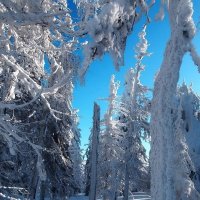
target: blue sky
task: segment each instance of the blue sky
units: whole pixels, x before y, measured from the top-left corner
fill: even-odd
[[[101,60],[97,60],[93,62],[88,71],[85,78],[85,86],[80,86],[80,84],[76,83],[74,93],[73,104],[75,108],[79,109],[80,124],[81,134],[81,145],[85,150],[85,144],[88,144],[88,138],[90,134],[90,129],[92,126],[93,104],[95,100],[101,107],[101,116],[103,116],[107,108],[106,102],[97,99],[104,97],[108,97],[109,93],[109,84],[112,73],[116,75],[116,80],[119,80],[121,84],[119,91],[119,95],[123,93],[124,78],[127,71],[130,67],[134,67],[135,62],[134,55],[134,50],[135,46],[138,41],[138,34],[141,30],[145,20],[143,20],[135,26],[132,33],[127,40],[127,44],[125,54],[125,66],[122,66],[119,72],[116,72],[112,61],[109,55],[107,53]],[[158,12],[159,6],[157,5],[153,7],[150,13],[152,20],[150,24],[147,29],[147,38],[150,45],[148,50],[153,54],[149,57],[145,58],[143,63],[147,66],[141,76],[141,80],[142,84],[147,86],[153,89],[154,78],[162,62],[164,50],[165,50],[166,42],[168,41],[170,32],[169,28],[169,24],[166,16],[164,20],[157,22],[153,20],[153,16]],[[200,94],[200,75],[198,72],[197,68],[193,63],[189,55],[186,55],[183,62],[180,74],[180,78],[179,83],[183,83],[183,79],[187,84],[193,83],[193,90]],[[200,7],[200,0],[194,0],[195,15],[194,16],[196,23],[200,18],[200,14],[198,11]],[[200,33],[198,32],[193,42],[200,55]],[[145,144],[146,148],[149,149],[149,146]]]

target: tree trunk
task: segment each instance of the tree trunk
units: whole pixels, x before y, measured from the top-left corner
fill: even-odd
[[[44,200],[45,198],[45,193],[46,185],[45,181],[41,181],[40,188],[40,200]]]
[[[91,180],[90,189],[89,200],[96,200],[96,194],[97,172],[97,163],[98,145],[98,138],[100,131],[100,108],[95,102],[94,104],[94,112],[93,119],[92,142],[92,154],[91,158],[92,162],[91,171]]]
[[[124,191],[124,200],[128,200],[129,192],[129,173],[128,164],[126,161],[125,170],[125,184],[124,188],[125,186]]]
[[[177,178],[189,182],[192,181],[188,177],[186,173],[181,177],[177,177],[174,173],[176,166],[174,162],[175,146],[173,138],[175,137],[174,124],[174,113],[176,109],[176,106],[174,102],[179,78],[179,73],[183,58],[187,51],[194,34],[194,24],[192,18],[192,2],[189,0],[187,2],[183,0],[174,0],[169,2],[169,11],[171,30],[171,36],[165,51],[164,58],[161,68],[156,78],[155,83],[152,105],[151,128],[151,194],[153,200],[178,200],[176,193],[177,188],[175,183]],[[191,193],[189,194],[187,200],[192,199],[191,196],[193,192],[192,183],[191,183]],[[185,184],[182,189],[183,193],[189,190],[189,188],[184,188]]]
[[[34,171],[30,185],[32,187],[28,190],[30,190],[30,200],[34,200],[36,198],[37,184],[39,180],[38,176],[37,175],[37,168],[35,163],[34,170]]]

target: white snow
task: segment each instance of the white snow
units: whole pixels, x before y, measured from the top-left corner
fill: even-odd
[[[136,200],[134,199],[141,200],[151,200],[151,196],[148,194],[144,192],[134,192],[136,193],[132,193],[134,194],[129,196],[129,200]],[[83,195],[85,194],[79,194],[79,195],[71,197],[70,198],[69,200],[88,200],[88,197],[86,196]],[[123,197],[121,196],[116,199],[118,200],[123,200]],[[97,198],[99,199],[95,199],[98,200],[103,200],[101,199]]]

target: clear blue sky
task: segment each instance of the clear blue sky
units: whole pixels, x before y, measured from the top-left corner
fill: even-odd
[[[88,138],[90,134],[90,129],[92,126],[93,104],[95,100],[101,107],[101,116],[103,117],[107,107],[106,103],[97,99],[104,97],[108,97],[109,93],[109,83],[111,75],[115,74],[117,80],[119,80],[121,84],[119,92],[119,96],[123,92],[124,78],[127,71],[130,67],[134,67],[135,62],[134,55],[134,50],[135,46],[138,41],[138,34],[141,30],[144,20],[135,26],[132,34],[128,37],[127,44],[125,54],[125,66],[122,66],[119,72],[116,72],[114,68],[113,63],[109,55],[106,54],[101,60],[97,60],[91,65],[85,78],[85,85],[81,87],[78,83],[75,86],[73,104],[75,108],[79,109],[81,136],[81,144],[83,148],[85,148],[84,144],[88,144]],[[157,12],[159,8],[159,4],[153,7],[150,13],[152,20],[151,24],[147,27],[147,39],[150,44],[149,48],[149,52],[154,53],[149,57],[144,59],[144,63],[146,67],[141,77],[141,82],[148,87],[153,88],[154,79],[155,75],[159,68],[162,62],[164,50],[169,37],[169,27],[167,17],[167,15],[164,20],[159,22],[153,21],[153,17]],[[188,84],[193,83],[193,89],[200,95],[200,75],[197,70],[197,67],[193,63],[189,55],[186,55],[183,61],[180,76],[180,83],[184,81]],[[200,0],[194,0],[194,5],[195,13],[194,17],[196,22],[200,19]],[[193,42],[200,55],[200,35],[199,31],[196,37]],[[147,150],[150,148],[145,144]]]

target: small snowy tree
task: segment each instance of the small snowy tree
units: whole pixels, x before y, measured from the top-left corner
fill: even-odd
[[[140,83],[140,74],[144,69],[144,65],[142,65],[142,60],[144,56],[148,55],[147,50],[148,44],[145,38],[146,32],[146,25],[143,29],[139,35],[140,40],[136,48],[136,64],[135,69],[130,69],[127,73],[125,83],[125,91],[122,98],[121,113],[120,120],[124,125],[122,129],[124,136],[123,146],[125,150],[125,176],[124,195],[124,199],[127,200],[129,193],[129,184],[131,184],[131,190],[147,190],[149,186],[149,175],[148,160],[143,146],[141,140],[143,135],[143,139],[148,136],[149,132],[149,122],[148,124],[149,116],[149,109],[148,111],[150,101],[146,96],[148,89]]]
[[[98,194],[103,196],[103,199],[110,199],[108,200],[115,199],[117,196],[118,188],[120,184],[120,178],[122,164],[121,159],[123,154],[120,143],[121,139],[120,130],[118,126],[118,122],[116,118],[118,104],[117,106],[117,91],[120,83],[115,82],[115,78],[113,74],[110,83],[110,95],[108,99],[107,99],[109,103],[108,108],[103,120],[103,125],[104,129],[102,131],[100,135],[100,146],[99,150],[98,169],[99,167],[98,176]]]
[[[182,103],[182,98],[180,98],[180,101],[179,106],[177,110],[177,118],[175,121],[175,132],[173,140],[174,140],[174,148],[176,153],[174,155],[174,160],[172,156],[174,166],[170,166],[175,169],[174,170],[175,177],[174,178],[174,187],[176,188],[175,192],[175,199],[197,199],[200,197],[198,193],[196,192],[190,192],[193,190],[195,191],[194,183],[192,181],[192,177],[191,177],[195,171],[194,166],[190,157],[188,148],[185,137],[186,134],[185,134],[187,130],[184,125],[185,115],[185,111],[183,110]],[[184,177],[187,176],[187,179]]]
[[[185,147],[187,144],[187,152],[189,155],[189,159],[191,159],[192,163],[189,167],[189,171],[188,173],[190,178],[193,182],[195,186],[195,187],[200,193],[200,161],[199,157],[200,151],[200,146],[199,139],[200,135],[198,129],[199,131],[200,125],[200,99],[198,95],[194,93],[194,92],[191,87],[186,86],[185,82],[178,88],[177,95],[177,99],[178,103],[182,108],[182,125],[181,129],[182,131],[182,135],[185,139]]]

